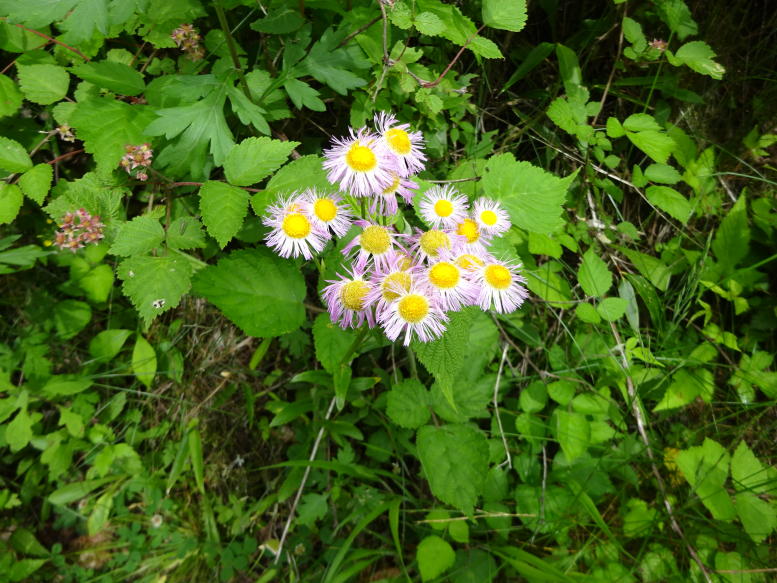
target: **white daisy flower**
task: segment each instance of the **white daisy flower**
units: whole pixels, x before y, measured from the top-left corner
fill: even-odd
[[[322,295],[327,306],[331,321],[338,324],[343,328],[351,328],[360,327],[366,320],[370,328],[375,326],[373,311],[366,299],[373,287],[360,270],[352,268],[348,272],[347,276],[340,276],[340,280],[328,281],[329,285],[323,289]]]
[[[442,230],[436,229],[431,229],[427,231],[423,231],[416,229],[417,233],[411,239],[411,252],[415,255],[422,261],[432,261],[438,258],[441,252],[444,253],[450,251],[454,246],[456,237]]]
[[[388,338],[393,341],[404,333],[403,345],[407,346],[415,335],[420,341],[425,342],[438,338],[445,332],[445,323],[449,320],[439,306],[439,302],[430,291],[421,286],[414,284],[407,290],[400,286],[395,287],[398,297],[394,301],[387,304],[378,314],[378,320],[382,326]]]
[[[442,311],[456,311],[465,306],[474,304],[480,287],[470,279],[470,273],[455,262],[451,257],[447,256],[430,264],[421,275],[421,280],[430,289],[438,293],[440,299],[439,303]]]
[[[282,197],[273,205],[268,208],[268,215],[262,219],[264,225],[272,229],[265,239],[267,244],[283,258],[303,256],[307,260],[311,259],[313,255],[321,252],[330,238],[329,233],[313,224],[303,209],[303,203],[297,195],[293,195],[287,199]]]
[[[427,190],[422,197],[419,205],[420,213],[425,222],[435,228],[454,228],[467,217],[468,207],[468,202],[466,197],[458,193],[453,187],[447,185],[443,187],[434,186]]]
[[[342,197],[335,193],[320,194],[315,188],[304,191],[300,198],[303,210],[313,224],[323,230],[329,229],[339,237],[343,237],[352,224],[353,216],[347,206],[343,204]]]
[[[358,220],[353,222],[362,228],[362,232],[348,243],[341,252],[347,256],[357,249],[355,267],[361,271],[367,266],[369,259],[373,260],[376,267],[385,266],[396,250],[396,234],[392,228],[376,224],[363,220]]]
[[[413,194],[412,189],[418,189],[418,184],[408,179],[400,177],[396,172],[392,172],[393,176],[392,184],[382,191],[384,192],[374,194],[371,198],[372,202],[370,208],[370,212],[385,216],[393,216],[398,212],[397,195],[401,196],[408,204],[412,204]]]
[[[363,128],[357,132],[350,128],[350,138],[333,138],[334,146],[325,150],[323,168],[328,171],[327,178],[331,184],[339,183],[340,191],[350,191],[354,196],[362,197],[381,192],[392,184],[393,172],[397,172],[397,159],[389,149],[384,140]]]
[[[401,253],[394,253],[384,266],[375,268],[371,279],[372,289],[367,298],[369,304],[377,303],[377,312],[383,311],[387,304],[397,299],[401,290],[409,291],[419,272],[419,267],[411,264],[408,256]],[[399,292],[396,288],[400,288]]]
[[[423,137],[420,131],[409,131],[410,125],[406,123],[400,124],[392,113],[380,112],[375,115],[374,122],[377,130],[383,141],[391,152],[398,159],[398,172],[404,177],[421,172],[424,168],[426,157],[422,150],[423,146]]]
[[[479,287],[476,303],[484,310],[493,309],[500,313],[507,313],[512,312],[519,308],[528,295],[526,288],[522,284],[526,281],[518,272],[519,266],[495,260],[490,260],[473,272],[475,282]]]
[[[467,217],[457,225],[455,232],[458,236],[456,240],[456,248],[454,252],[461,253],[467,253],[479,256],[484,254],[490,241],[490,237],[480,229],[477,222],[471,218]]]
[[[473,205],[473,217],[481,231],[489,235],[500,235],[508,231],[511,226],[510,218],[508,213],[499,202],[485,198],[478,198]]]

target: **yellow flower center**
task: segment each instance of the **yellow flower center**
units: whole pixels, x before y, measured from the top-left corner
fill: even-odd
[[[483,260],[473,255],[469,254],[465,254],[460,256],[457,260],[457,264],[461,267],[465,269],[473,269],[479,266],[483,266],[484,264]]]
[[[442,199],[437,201],[434,205],[434,210],[437,215],[441,217],[446,217],[450,216],[453,211],[453,206],[451,202],[447,200]]]
[[[429,280],[435,287],[447,289],[455,287],[460,278],[460,273],[458,268],[450,262],[442,262],[433,266],[429,271]]]
[[[440,249],[445,248],[450,248],[450,240],[447,234],[438,230],[431,230],[422,234],[419,240],[420,247],[426,254],[432,257],[436,257]]]
[[[311,231],[311,226],[309,221],[304,215],[297,213],[286,214],[283,220],[282,227],[283,232],[289,237],[298,239],[305,238]]]
[[[478,241],[480,235],[478,230],[477,223],[471,219],[467,218],[463,222],[459,224],[457,230],[457,234],[461,235],[466,237],[468,243],[473,243]]]
[[[398,312],[400,317],[404,320],[410,323],[417,323],[425,318],[429,311],[429,302],[427,298],[419,294],[411,294],[403,297],[398,304]]]
[[[367,172],[375,168],[377,164],[377,159],[374,153],[369,147],[361,145],[358,142],[353,144],[345,155],[347,165],[353,170],[359,172]]]
[[[512,277],[510,271],[502,265],[494,264],[486,267],[484,277],[487,283],[492,287],[501,290],[507,289],[512,284]]]
[[[480,218],[483,223],[489,226],[493,226],[497,221],[498,217],[497,217],[496,213],[491,210],[485,210],[480,214]]]
[[[386,195],[394,194],[398,189],[400,185],[400,178],[398,174],[394,173],[393,181],[390,186],[384,189],[383,194]]]
[[[314,204],[314,212],[317,218],[325,222],[330,222],[337,216],[337,208],[335,204],[331,199],[325,198],[319,198]]]
[[[404,130],[394,128],[388,130],[385,134],[385,138],[392,150],[401,155],[406,155],[410,153],[412,146],[409,136]]]
[[[407,270],[408,269],[412,266],[412,260],[411,256],[403,255],[401,259],[399,260],[398,265],[399,269],[403,271]]]
[[[383,227],[375,225],[371,225],[364,229],[360,237],[360,246],[366,251],[373,254],[378,255],[385,253],[390,247],[391,243],[391,239],[387,230]]]
[[[385,277],[381,286],[383,298],[388,301],[392,301],[398,298],[399,294],[392,290],[403,289],[409,291],[411,284],[411,276],[407,272],[401,271],[392,273]]]
[[[354,280],[342,285],[340,292],[340,299],[343,306],[351,310],[359,311],[363,309],[364,305],[364,300],[369,290],[367,283],[361,280]]]

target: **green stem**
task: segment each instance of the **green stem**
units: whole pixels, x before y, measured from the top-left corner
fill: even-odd
[[[238,57],[236,45],[226,18],[226,15],[220,1],[216,1],[214,5],[221,28],[224,33],[233,64],[238,73],[241,87],[247,98],[252,101],[243,70]]]

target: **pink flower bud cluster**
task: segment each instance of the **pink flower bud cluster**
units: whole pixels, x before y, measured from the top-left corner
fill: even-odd
[[[55,235],[54,245],[63,250],[68,249],[75,253],[76,250],[85,247],[86,244],[93,243],[97,243],[104,237],[103,230],[105,225],[100,221],[100,217],[96,215],[92,215],[82,208],[74,212],[68,212],[64,216]]]
[[[196,61],[202,59],[205,55],[205,49],[200,45],[201,37],[195,28],[190,24],[182,24],[171,33],[171,38],[179,48],[185,52],[192,61]]]
[[[148,175],[146,171],[151,164],[153,156],[153,151],[148,143],[137,146],[131,145],[125,145],[125,154],[120,162],[121,166],[131,175],[135,172],[135,177],[139,180],[144,181],[148,179]]]

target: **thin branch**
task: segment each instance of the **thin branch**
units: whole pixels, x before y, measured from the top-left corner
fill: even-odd
[[[228,24],[224,10],[220,0],[217,0],[214,4],[220,26],[225,35],[229,52],[234,66],[238,73],[241,88],[249,101],[253,102],[238,55],[232,32]]]
[[[49,42],[51,42],[61,46],[66,49],[76,54],[80,57],[87,61],[90,61],[90,58],[75,48],[47,35],[46,34],[31,28],[25,26],[20,24],[14,24],[14,26],[18,27],[26,31],[45,39]],[[5,17],[1,20],[8,20]]]
[[[421,87],[428,88],[432,88],[439,84],[455,64],[468,46],[478,35],[485,27],[485,24],[480,26],[475,34],[471,36],[459,50],[454,57],[448,64],[438,78],[430,82],[422,81],[416,77],[416,79],[419,83]]]
[[[47,162],[47,163],[51,165],[55,164],[64,159],[71,157],[80,153],[84,152],[84,148],[81,149],[73,150],[69,152],[62,154],[58,156],[52,160]]]
[[[362,26],[356,30],[345,37],[335,48],[336,49],[342,48],[344,46],[352,39],[359,34],[360,34],[368,29],[382,18],[381,16],[377,16],[366,24]]]
[[[504,365],[508,349],[508,344],[505,342],[503,349],[500,363],[494,387],[493,400],[494,411],[497,421],[499,433],[502,441],[506,456],[506,460],[500,466],[506,463],[506,465],[512,470],[512,461],[511,456],[501,420],[499,412],[498,401],[499,387],[502,375]]]

